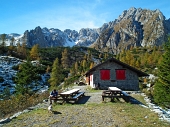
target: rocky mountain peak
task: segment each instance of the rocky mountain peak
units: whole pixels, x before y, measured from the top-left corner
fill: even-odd
[[[92,47],[101,51],[110,52],[115,54],[119,53],[122,49],[129,49],[132,45],[133,47],[140,46],[148,46],[161,45],[167,40],[167,36],[170,32],[170,19],[167,20],[160,10],[156,9],[157,10],[152,10],[132,7],[130,9],[123,11],[121,15],[116,19],[107,23],[105,23],[100,27],[96,29],[90,28],[83,28],[78,32],[74,30],[67,29],[63,31],[58,29],[50,28],[51,29],[45,28],[37,27],[33,30],[28,31],[28,30],[25,31],[23,36],[15,36],[15,38],[19,43],[25,42],[29,48],[38,43],[40,47],[44,47],[67,46],[75,46],[73,45],[82,46],[88,46]],[[8,37],[11,38],[12,36]],[[10,38],[9,41],[10,43]]]
[[[128,10],[123,11],[123,13],[116,20],[111,23],[113,24],[109,26],[105,24],[102,26],[107,26],[105,30],[101,31],[104,32],[100,34],[100,36],[92,46],[93,47],[100,50],[107,51],[117,54],[118,53],[122,50],[124,49],[128,49],[132,46],[136,47],[137,46],[146,46],[161,45],[165,42],[166,38],[167,33],[168,35],[169,29],[168,24],[170,25],[168,21],[165,20],[165,17],[160,10],[152,10],[137,8],[139,9],[137,9],[133,7]],[[108,35],[107,31],[112,28],[114,32],[110,35],[110,32]]]

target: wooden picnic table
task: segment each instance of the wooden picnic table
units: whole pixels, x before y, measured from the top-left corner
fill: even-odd
[[[122,91],[122,90],[116,87],[108,87],[108,90],[115,92],[115,91],[118,92]]]
[[[60,93],[61,97],[63,98],[63,102],[67,102],[75,95],[81,90],[79,89],[74,89],[64,92]]]
[[[111,93],[111,97],[112,95],[111,100],[111,101],[115,101],[114,100],[115,97],[118,101],[118,98],[122,97],[122,90],[116,87],[108,87],[108,89]]]
[[[102,96],[103,102],[104,100],[104,98],[111,98],[111,102],[112,100],[113,102],[115,97],[118,101],[120,97],[121,98],[122,98],[127,102],[131,101],[130,100],[130,96],[124,91],[123,91],[120,89],[116,87],[108,87],[108,90],[104,91],[103,90]]]
[[[103,91],[102,95],[102,99],[104,102],[104,98],[111,98],[111,101],[114,101],[114,98],[118,98],[117,99],[121,97],[122,97],[122,90],[116,87],[108,87],[108,90],[104,91]]]

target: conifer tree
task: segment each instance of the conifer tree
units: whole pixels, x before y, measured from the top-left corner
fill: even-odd
[[[62,56],[61,61],[63,68],[67,69],[69,66],[68,52],[66,48],[65,48],[63,52],[62,51]]]
[[[2,43],[0,43],[0,53],[4,53],[6,48],[5,46],[6,46],[5,40],[6,38],[6,34],[1,34],[1,37]]]
[[[16,76],[15,80],[16,84],[16,89],[17,93],[22,94],[29,94],[30,92],[31,83],[34,82],[36,82],[38,80],[39,76],[37,72],[37,67],[32,65],[32,64],[28,59],[27,62],[24,63],[20,65],[20,69]]]
[[[17,53],[20,53],[21,51],[21,46],[19,42],[17,44]]]
[[[57,57],[54,62],[53,61],[51,76],[50,74],[50,79],[48,81],[50,84],[52,88],[59,86],[60,83],[63,75],[62,76],[61,68],[59,64],[59,61]]]
[[[135,65],[135,67],[139,69],[140,67],[140,61],[138,60],[136,60]]]
[[[70,70],[71,77],[72,76],[76,75],[75,74],[75,70],[74,65]]]
[[[134,58],[133,57],[130,61],[130,64],[129,65],[134,67],[136,62]]]
[[[15,44],[14,45],[15,41],[15,38],[13,37],[12,36],[10,46],[14,46]]]
[[[25,58],[27,57],[27,51],[26,46],[26,42],[23,42],[21,47],[22,57]]]
[[[125,62],[130,65],[130,60],[131,62],[132,58],[131,54],[129,50],[127,50],[126,53]]]
[[[2,34],[1,37],[2,42],[1,45],[3,47],[5,47],[6,43],[5,45],[6,34]]]
[[[11,54],[14,49],[14,47],[15,43],[14,45],[15,40],[13,36],[11,39],[11,41],[10,45],[8,49],[9,49],[9,54]]]
[[[131,50],[133,50],[133,46],[131,44],[130,49]]]
[[[141,63],[143,67],[144,66],[147,66],[148,64],[148,60],[147,62],[149,55],[147,51],[144,55],[144,56],[141,62],[143,63]]]
[[[100,58],[102,58],[102,54],[100,52],[99,57]]]
[[[162,60],[158,68],[159,72],[158,71],[158,76],[159,78],[154,87],[154,101],[160,105],[167,107],[169,107],[170,109],[170,38],[169,36],[168,41],[164,46],[165,52],[163,55]]]
[[[38,44],[37,44],[33,46],[30,52],[30,58],[33,60],[38,60],[39,58],[38,48]]]
[[[83,58],[85,60],[87,60],[87,55],[85,54]]]
[[[75,71],[77,74],[78,72],[78,64],[79,63],[75,62],[75,67],[74,65]]]
[[[92,62],[91,61],[90,68],[90,69],[94,67],[94,63]]]
[[[48,64],[46,71],[46,73],[49,73],[51,68],[50,67]]]
[[[82,65],[83,63],[82,67],[83,65],[83,70],[85,71],[87,67],[87,63],[86,60],[83,60]]]

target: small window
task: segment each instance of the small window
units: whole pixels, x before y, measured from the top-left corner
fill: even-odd
[[[116,70],[116,79],[119,80],[125,80],[125,70]]]
[[[100,70],[100,79],[103,80],[110,80],[110,70]]]

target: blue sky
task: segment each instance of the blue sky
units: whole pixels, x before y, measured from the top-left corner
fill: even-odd
[[[120,15],[121,15],[124,10],[127,10],[132,7],[152,10],[159,9],[164,15],[167,19],[170,18],[170,7],[169,0],[112,0],[0,0],[1,5],[0,8],[0,34],[4,33],[8,34],[12,33],[16,33],[23,34],[27,30],[31,30],[38,26],[42,27],[52,28],[56,28],[61,30],[70,29],[79,31],[82,28],[96,28],[100,27],[105,23],[115,20]]]

